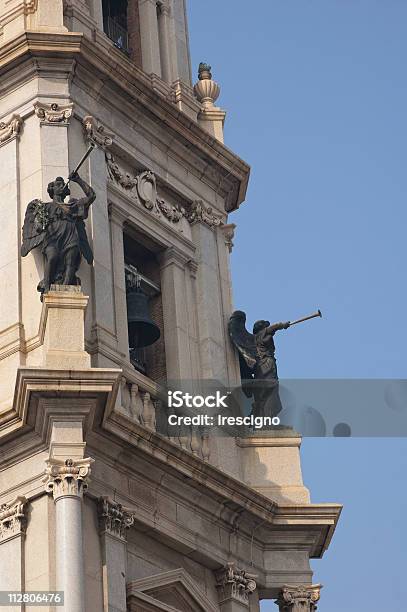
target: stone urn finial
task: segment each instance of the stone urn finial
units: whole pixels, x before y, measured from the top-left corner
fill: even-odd
[[[208,63],[200,62],[198,70],[198,81],[194,86],[194,92],[196,97],[206,110],[214,107],[214,103],[220,95],[220,87],[216,82],[212,80],[211,67]]]

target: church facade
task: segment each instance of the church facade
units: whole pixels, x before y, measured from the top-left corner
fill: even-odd
[[[3,226],[0,259],[0,592],[62,593],[66,612],[229,612],[258,611],[262,599],[274,599],[281,611],[315,610],[321,586],[313,582],[310,559],[324,556],[342,509],[338,504],[312,504],[301,475],[300,436],[291,430],[244,436],[213,436],[206,427],[183,427],[166,435],[164,424],[169,413],[165,391],[167,381],[191,381],[198,391],[201,380],[216,380],[229,387],[240,385],[239,357],[228,336],[228,320],[233,310],[229,262],[235,226],[227,219],[244,201],[250,170],[247,164],[223,144],[224,111],[216,105],[220,90],[207,64],[201,64],[196,82],[192,81],[185,0],[11,0],[0,2],[0,199]],[[80,284],[52,284],[50,291],[38,292],[45,274],[41,245],[22,256],[22,229],[28,203],[47,201],[56,176],[66,180],[81,159],[79,174],[95,195],[84,217],[90,256],[79,265]],[[142,288],[158,337],[150,346],[129,346],[129,296],[136,285]],[[35,218],[45,233],[48,222],[39,204]],[[59,602],[44,600],[37,610],[58,610]],[[73,179],[69,188],[76,199],[84,195]],[[9,610],[25,609],[11,600]]]

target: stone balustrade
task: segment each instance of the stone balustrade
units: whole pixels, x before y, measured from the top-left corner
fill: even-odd
[[[168,407],[166,389],[135,370],[126,369],[121,382],[121,409],[133,420],[142,426],[166,436],[175,444],[181,448],[209,462],[210,453],[209,434],[200,428],[188,426],[171,426],[171,436],[168,431],[168,419],[172,409]],[[176,430],[177,435],[173,435]]]

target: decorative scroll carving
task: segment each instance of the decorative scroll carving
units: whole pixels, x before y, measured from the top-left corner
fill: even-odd
[[[92,116],[86,116],[83,120],[83,127],[85,134],[89,141],[94,143],[102,148],[110,147],[113,143],[114,135],[110,132],[108,132],[104,126]]]
[[[107,532],[124,540],[126,539],[126,532],[134,523],[134,512],[107,497],[101,497],[98,501],[98,510],[99,524],[101,532]]]
[[[173,223],[179,222],[183,215],[182,211],[176,207],[157,197],[156,180],[154,173],[148,170],[141,173],[134,177],[122,170],[115,160],[112,154],[109,151],[106,155],[106,159],[108,174],[111,180],[119,185],[144,207],[160,216],[163,216]]]
[[[226,224],[221,227],[221,229],[223,233],[225,241],[225,245],[227,246],[229,253],[231,253],[234,245],[233,241],[234,237],[234,233],[236,228],[236,224],[231,223],[233,224]]]
[[[216,572],[217,587],[219,596],[219,602],[221,603],[229,599],[235,599],[248,605],[250,593],[253,593],[256,589],[255,575],[247,573],[243,570],[238,569],[234,563],[230,561],[227,566]]]
[[[185,210],[184,214],[189,223],[194,223],[199,221],[204,223],[210,227],[222,226],[222,220],[220,216],[214,213],[212,207],[205,205],[202,200],[197,200],[193,202],[188,210]]]
[[[27,499],[23,496],[19,496],[12,503],[0,505],[0,542],[4,541],[12,537],[25,533],[26,525],[25,507],[27,503]]]
[[[61,125],[68,125],[73,112],[73,103],[70,103],[61,105],[56,103],[47,104],[38,102],[34,104],[35,113],[40,119],[42,124]]]
[[[47,462],[45,482],[45,489],[48,493],[52,493],[55,501],[61,497],[68,496],[73,496],[82,497],[88,486],[88,479],[91,472],[91,464],[95,461],[89,457],[81,460],[65,459],[67,460],[49,459]]]
[[[9,141],[18,136],[21,131],[23,120],[19,115],[13,114],[11,118],[7,121],[0,121],[0,144],[3,144]]]
[[[316,604],[320,598],[320,591],[322,587],[319,583],[315,585],[285,585],[282,589],[278,599],[276,600],[276,604],[279,606],[280,612],[314,612],[317,608]]]
[[[137,175],[133,176],[123,170],[116,161],[113,155],[109,152],[106,152],[106,159],[108,174],[112,182],[117,184],[133,198],[148,210],[166,218],[173,223],[178,223],[183,217],[191,224],[199,221],[204,223],[210,227],[214,227],[224,225],[221,216],[214,213],[212,207],[206,205],[200,200],[195,201],[188,208],[174,206],[157,196],[156,179],[154,174],[151,170],[144,171]]]

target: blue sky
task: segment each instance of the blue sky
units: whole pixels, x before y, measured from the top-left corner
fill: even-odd
[[[246,203],[229,219],[238,224],[232,261],[235,307],[247,311],[249,323],[261,317],[276,321],[296,318],[321,308],[324,318],[281,332],[276,341],[280,378],[405,378],[407,333],[406,247],[407,215],[407,121],[407,81],[405,77],[407,2],[400,0],[258,0],[248,1],[189,0],[189,20],[194,79],[199,61],[209,62],[222,91],[218,103],[228,112],[225,129],[225,143],[253,167]],[[407,439],[306,439],[303,443],[303,472],[314,502],[333,501],[344,503],[344,511],[333,543],[323,560],[313,562],[315,580],[325,583],[319,609],[331,612],[371,612],[404,607],[407,587],[401,576],[406,563],[404,521],[407,508]],[[273,603],[264,603],[263,611],[276,609]]]

